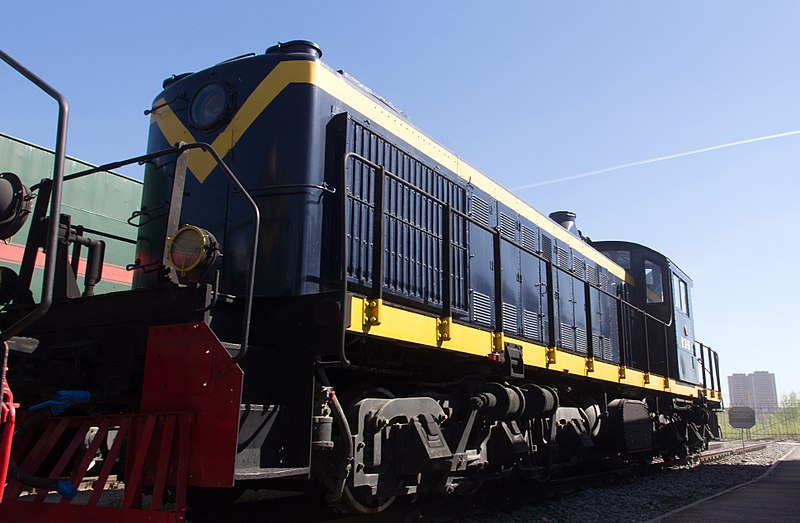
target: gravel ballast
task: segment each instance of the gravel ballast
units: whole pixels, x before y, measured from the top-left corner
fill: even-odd
[[[693,465],[675,466],[649,476],[639,477],[628,482],[580,491],[557,500],[496,513],[462,519],[463,523],[514,522],[552,522],[605,521],[614,522],[647,521],[666,513],[740,484],[754,479],[765,473],[770,466],[798,445],[794,443],[770,442],[765,449],[745,454],[736,454],[711,462]],[[724,447],[741,445],[732,441]]]

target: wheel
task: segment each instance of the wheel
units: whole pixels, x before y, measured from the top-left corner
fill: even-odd
[[[349,486],[345,486],[341,501],[346,511],[350,513],[364,515],[372,515],[380,513],[387,509],[396,499],[396,495],[386,499],[377,498],[371,495],[369,487],[360,487],[354,488]]]
[[[340,502],[340,508],[349,513],[364,515],[372,515],[380,513],[387,509],[395,500],[397,496],[392,496],[388,498],[379,498],[372,495],[369,487],[352,487],[346,484]],[[391,399],[396,397],[391,391],[381,387],[365,387],[359,390],[355,390],[350,393],[344,393],[347,399],[346,404],[346,413],[353,406],[363,399],[372,398],[378,398]]]

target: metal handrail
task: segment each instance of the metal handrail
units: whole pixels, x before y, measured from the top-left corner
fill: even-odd
[[[548,308],[552,320],[548,322],[548,347],[556,348],[555,329],[555,311],[553,295],[552,268],[567,274],[584,284],[586,295],[591,288],[613,299],[617,304],[618,315],[622,315],[624,306],[635,314],[642,314],[642,318],[648,373],[650,369],[650,345],[647,330],[647,319],[654,320],[663,330],[665,341],[665,351],[667,351],[667,328],[672,324],[673,318],[666,322],[616,295],[558,265],[544,256],[542,252],[530,249],[514,240],[503,236],[498,227],[492,228],[478,221],[468,214],[453,208],[449,203],[436,197],[389,171],[383,166],[369,160],[354,152],[348,152],[343,156],[341,199],[341,217],[342,221],[340,278],[342,282],[343,304],[347,297],[347,241],[346,237],[347,217],[347,171],[348,161],[352,158],[375,170],[380,183],[380,192],[383,193],[383,180],[389,179],[423,196],[432,203],[439,206],[450,215],[447,217],[457,216],[493,235],[494,262],[496,267],[500,268],[500,244],[504,241],[544,262],[547,268]],[[382,250],[377,252],[373,251],[373,280],[370,298],[381,299],[383,295],[383,255]],[[447,282],[443,287],[443,298],[449,294],[450,279],[452,275],[449,252],[453,245],[451,241],[445,242],[450,236],[449,232],[450,219],[442,221],[443,226],[448,226],[447,235],[443,231],[438,235],[442,240],[442,259],[448,263],[443,278]],[[495,332],[502,332],[502,283],[495,282]],[[343,329],[340,347],[340,360],[346,364],[350,365],[345,353],[345,334]],[[621,365],[625,366],[625,339],[621,335],[619,340]],[[450,317],[452,304],[443,300],[442,309],[442,317]],[[593,357],[591,335],[587,339],[587,350],[589,357]],[[376,230],[373,224],[373,237],[380,238],[382,244],[383,230]],[[382,214],[386,211],[377,212],[377,197],[372,209],[375,214]],[[669,357],[665,361],[667,378],[669,378]],[[587,313],[587,334],[591,324],[590,314]],[[383,221],[373,217],[374,225]],[[587,299],[587,306],[591,306],[590,300]],[[499,279],[499,269],[495,277]],[[623,328],[620,322],[620,335]],[[381,278],[375,277],[376,272]]]
[[[68,104],[65,97],[36,75],[0,49],[0,58],[52,98],[57,101],[59,108],[54,163],[52,180],[53,184],[50,201],[50,216],[60,216],[63,184],[68,114]],[[45,315],[52,305],[56,263],[56,256],[50,254],[45,260],[41,297],[39,305],[32,311],[7,328],[0,336],[0,341],[6,341]],[[47,253],[56,253],[60,223],[58,219],[51,219],[47,234]]]
[[[251,208],[254,216],[254,224],[252,236],[252,253],[248,267],[247,282],[240,351],[232,358],[237,363],[241,362],[248,350],[256,264],[257,260],[257,250],[260,231],[260,212],[257,205],[251,196],[228,166],[211,145],[202,142],[182,143],[176,147],[106,164],[65,176],[65,181],[73,180],[99,172],[109,171],[129,164],[136,163],[142,164],[164,156],[173,155],[177,156],[192,149],[200,149],[210,154],[229,180]]]
[[[124,160],[109,163],[65,176],[61,182],[73,180],[93,174],[107,171],[135,163],[142,164],[166,156],[173,155],[177,156],[192,149],[200,149],[210,154],[229,180],[251,208],[254,216],[254,224],[252,238],[252,253],[248,267],[247,282],[241,339],[241,347],[239,351],[233,358],[235,362],[239,363],[247,353],[251,320],[258,241],[260,232],[260,212],[256,203],[232,171],[211,145],[201,142],[181,143],[179,146],[134,157]],[[32,323],[29,322],[8,334],[11,329],[7,329],[3,339],[7,339]],[[55,256],[46,256],[46,268],[51,259],[55,262]],[[33,185],[31,190],[39,189],[42,184]],[[55,247],[48,247],[48,253],[55,252]],[[58,220],[49,220],[58,226]],[[52,295],[52,281],[49,295]],[[11,326],[16,327],[22,320]],[[51,219],[55,212],[51,209]],[[29,317],[32,313],[22,319],[24,320]]]

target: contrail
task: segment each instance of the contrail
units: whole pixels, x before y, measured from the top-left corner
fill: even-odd
[[[743,140],[717,145],[695,150],[668,155],[634,162],[627,163],[565,177],[526,184],[511,189],[517,191],[594,176],[610,172],[643,165],[674,159],[708,152],[732,147],[742,145],[800,134],[800,130],[795,130],[776,134]]]

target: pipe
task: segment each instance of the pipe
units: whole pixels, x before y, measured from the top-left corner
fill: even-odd
[[[336,503],[342,496],[344,489],[345,483],[351,471],[354,458],[353,436],[343,409],[334,390],[334,394],[332,396],[333,416],[342,434],[345,451],[345,458],[343,469],[340,474],[333,492],[329,493],[326,498],[329,503]],[[325,386],[331,386],[323,366],[318,366],[318,373],[321,383]]]

